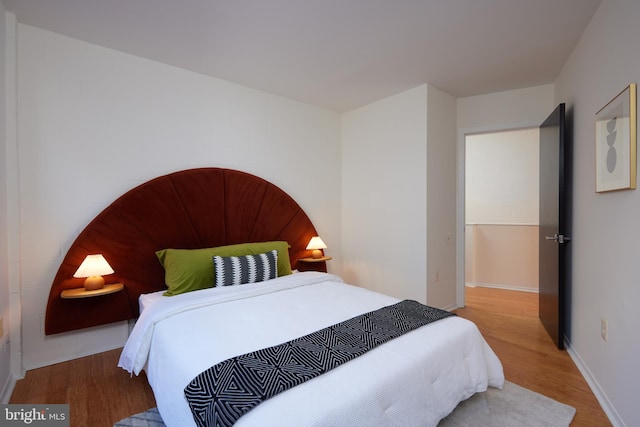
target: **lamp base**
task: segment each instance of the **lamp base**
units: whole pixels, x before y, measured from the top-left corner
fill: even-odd
[[[103,277],[101,276],[90,276],[85,279],[84,284],[84,289],[88,291],[93,290],[101,289],[104,287],[105,281]]]
[[[312,252],[312,258],[317,259],[322,257],[322,251],[318,249],[314,249]]]

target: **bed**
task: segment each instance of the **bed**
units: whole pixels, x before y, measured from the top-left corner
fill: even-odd
[[[184,392],[198,376],[228,360],[272,348],[345,322],[401,304],[400,300],[345,283],[340,277],[328,273],[322,263],[316,271],[302,271],[300,259],[309,255],[304,246],[317,233],[307,215],[285,192],[258,177],[228,169],[206,168],[173,173],[148,182],[122,196],[91,222],[72,245],[51,287],[45,328],[50,334],[132,318],[137,319],[118,364],[132,374],[146,373],[162,417],[168,427],[202,425],[202,420],[194,420],[194,407]],[[504,378],[501,364],[474,324],[456,316],[448,316],[400,335],[291,388],[276,384],[277,392],[236,419],[238,426],[391,426],[435,426],[463,400],[490,387],[502,388]],[[92,299],[93,313],[80,320],[73,316],[87,308],[59,298],[62,290],[79,285],[70,278],[85,254],[98,250],[105,254],[126,290],[119,296],[109,295]],[[253,282],[234,286],[198,286],[194,289],[177,288],[170,273],[175,267],[190,272],[191,264],[167,262],[196,254],[214,267],[214,282],[233,275],[223,268],[223,259],[264,259],[271,252],[269,273]],[[264,244],[278,246],[262,253]]]

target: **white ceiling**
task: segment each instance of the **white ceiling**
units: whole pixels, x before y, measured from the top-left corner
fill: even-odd
[[[349,110],[426,83],[433,85],[456,97],[462,97],[553,83],[602,0],[0,0],[21,22],[79,39],[341,112]]]

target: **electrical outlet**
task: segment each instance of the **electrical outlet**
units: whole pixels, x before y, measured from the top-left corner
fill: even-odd
[[[606,319],[602,318],[601,321],[601,336],[604,341],[607,341],[608,326],[607,321]]]

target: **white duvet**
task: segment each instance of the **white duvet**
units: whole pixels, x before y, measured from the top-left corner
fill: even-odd
[[[136,375],[144,368],[155,395],[160,414],[168,427],[182,427],[195,425],[183,392],[184,388],[194,377],[211,366],[230,357],[282,343],[369,311],[398,302],[395,298],[345,284],[337,276],[306,271],[260,283],[198,291],[171,297],[163,297],[160,292],[140,297],[141,315],[126,344],[118,365]],[[458,317],[450,317],[427,325],[393,340],[329,372],[267,400],[238,420],[236,426],[434,426],[454,409],[459,402],[490,386],[502,388],[504,381],[501,363],[472,322]]]

